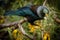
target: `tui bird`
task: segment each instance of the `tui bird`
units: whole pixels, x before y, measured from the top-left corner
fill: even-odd
[[[49,13],[49,11],[45,6],[41,6],[31,5],[32,6],[27,6],[20,8],[16,10],[12,10],[5,12],[4,16],[8,16],[6,15],[10,16],[8,15],[14,15],[26,17],[29,23],[33,25],[34,25],[34,21],[37,20],[41,20],[45,18],[43,17],[47,16],[45,15]]]

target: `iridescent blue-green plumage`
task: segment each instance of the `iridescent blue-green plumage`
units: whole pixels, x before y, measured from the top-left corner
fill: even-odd
[[[30,9],[29,7],[25,7],[15,10],[11,10],[5,13],[4,16],[14,15],[21,16],[26,16],[37,17]]]
[[[34,14],[30,9],[29,7],[24,7],[19,9],[18,9],[14,11],[15,10],[11,10],[7,12],[5,12],[4,16],[8,16],[12,15],[23,16],[28,18],[28,21],[32,23],[34,21],[40,18]]]
[[[32,11],[30,7],[25,7],[15,10],[11,10],[7,12],[5,12],[4,16],[5,14],[5,16],[14,15],[26,17],[28,19],[28,23],[29,21],[32,25],[34,21],[39,19],[43,19],[45,15],[45,14],[47,11],[45,13],[46,8],[42,6],[41,5],[38,9],[38,13],[36,9],[36,13],[32,12],[35,10]]]

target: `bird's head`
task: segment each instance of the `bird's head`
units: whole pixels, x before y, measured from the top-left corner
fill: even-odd
[[[49,13],[49,11],[46,7],[42,6],[39,6],[37,9],[37,13],[40,18],[43,19],[45,18],[43,17],[47,17]]]

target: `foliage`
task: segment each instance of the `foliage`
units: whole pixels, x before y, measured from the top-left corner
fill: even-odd
[[[51,37],[51,40],[55,40],[55,38],[53,38],[56,35],[57,36],[57,34],[56,34],[57,32],[55,32],[55,28],[59,27],[60,25],[55,22],[53,18],[54,14],[57,14],[60,19],[60,12],[59,11],[60,11],[60,6],[59,5],[60,4],[60,0],[48,0],[46,5],[49,9],[50,12],[47,18],[48,19],[42,20],[42,22],[40,21],[34,22],[40,26],[37,27],[38,26],[31,25],[27,22],[23,24],[23,27],[25,30],[29,35],[34,35],[34,32],[36,32],[37,33],[37,36],[36,36],[37,37],[37,40],[41,40],[42,37],[42,31],[41,30],[43,28],[46,32],[45,36],[44,36],[44,40],[45,40],[46,36],[49,36],[49,39]],[[0,24],[3,24],[5,22],[5,17],[3,17],[3,15],[5,11],[8,11],[8,10],[15,10],[24,6],[28,6],[34,4],[34,5],[42,5],[44,0],[14,0],[12,1],[12,0],[5,0],[5,1],[3,1],[5,4],[2,4],[0,5],[0,15],[2,15],[2,17],[0,17]],[[31,40],[22,34],[18,29],[16,29],[11,31],[11,29],[7,28],[8,30],[7,29],[8,32],[11,40],[14,38],[15,40]],[[6,17],[6,19],[7,20],[6,23],[8,23],[8,22],[14,22],[14,21],[17,21],[23,19],[24,17],[19,17],[19,16],[10,16],[10,17]],[[2,5],[5,5],[4,7]],[[9,5],[6,7],[6,5]],[[8,1],[9,1],[9,4]],[[5,29],[3,30],[4,31]],[[57,39],[59,40],[58,38]],[[11,37],[13,37],[11,38]],[[56,4],[56,5],[55,5]],[[8,7],[8,8],[7,7]],[[39,22],[40,22],[40,23]],[[29,24],[29,25],[28,24]],[[30,25],[30,26],[29,25]],[[33,27],[32,26],[33,26]],[[59,36],[60,37],[60,36]]]

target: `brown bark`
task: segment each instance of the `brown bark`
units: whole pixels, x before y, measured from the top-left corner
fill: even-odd
[[[55,21],[55,22],[60,23],[60,20],[57,16],[57,15],[54,17],[53,17]]]
[[[28,20],[24,19],[22,19],[22,20],[10,23],[8,23],[0,24],[0,29],[1,29],[13,26],[17,27],[17,25],[20,21],[20,25],[21,24]]]

